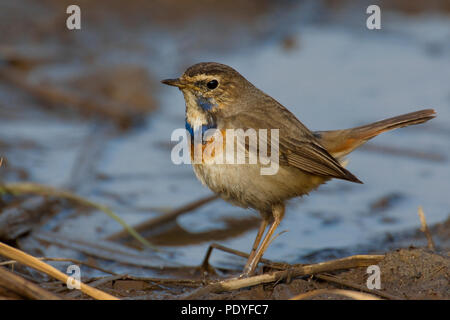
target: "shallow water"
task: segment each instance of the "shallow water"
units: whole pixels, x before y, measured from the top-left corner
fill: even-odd
[[[157,80],[179,76],[189,64],[201,61],[217,61],[235,67],[249,80],[287,107],[311,130],[321,130],[351,127],[423,108],[435,108],[439,117],[426,124],[383,134],[369,143],[374,146],[383,146],[417,151],[435,157],[431,159],[385,153],[363,148],[351,154],[348,169],[365,183],[360,185],[342,181],[331,181],[309,196],[290,201],[279,231],[288,230],[274,241],[264,257],[291,262],[303,262],[302,257],[316,251],[328,248],[351,248],[370,243],[386,234],[418,227],[417,207],[423,206],[429,225],[443,220],[449,215],[450,199],[450,128],[450,18],[442,16],[423,16],[413,19],[396,14],[386,14],[381,31],[369,31],[355,19],[324,24],[300,23],[289,27],[290,41],[295,45],[287,50],[275,35],[264,42],[224,52],[194,50],[186,57],[180,56],[178,38],[156,38],[161,43],[156,61],[143,61],[139,55],[135,60],[150,71]],[[101,143],[95,165],[90,169],[95,175],[75,189],[80,195],[109,206],[131,225],[158,215],[162,209],[176,208],[211,193],[196,180],[190,165],[174,165],[170,158],[170,136],[173,130],[184,127],[184,102],[180,91],[161,85],[157,86],[160,108],[149,115],[140,129],[119,135],[96,131],[95,125],[77,117],[69,119],[35,108],[31,99],[14,93],[6,86],[0,87],[3,113],[9,115],[0,120],[0,138],[12,144],[31,143],[31,152],[25,147],[5,148],[9,163],[18,168],[28,168],[29,180],[61,187],[70,186],[71,172],[87,142],[97,135],[108,137]],[[247,219],[258,215],[218,200],[178,218],[179,226],[192,234],[226,228],[226,219]],[[63,221],[57,217],[42,229],[47,231],[57,224],[59,233],[94,241],[120,230],[120,226],[101,212],[80,215],[70,214]],[[184,265],[199,265],[209,244],[218,239],[206,239],[200,243],[165,247],[171,254],[171,261]],[[257,230],[252,228],[219,241],[222,245],[248,252]],[[51,245],[42,249],[45,256],[80,256],[76,251]],[[226,265],[244,262],[228,255],[213,253],[212,265]],[[371,208],[371,204],[394,194],[393,201],[381,209]],[[114,265],[117,272],[140,273],[137,269]],[[13,116],[13,105],[19,105],[28,111]],[[107,57],[120,61],[120,54],[112,53]],[[12,173],[9,180],[21,180]]]

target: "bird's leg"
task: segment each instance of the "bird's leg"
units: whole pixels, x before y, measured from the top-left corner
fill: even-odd
[[[242,274],[241,277],[249,276],[253,274],[258,264],[264,253],[267,249],[269,245],[273,235],[276,229],[280,223],[284,215],[285,209],[284,204],[276,204],[278,205],[273,205],[272,209],[273,221],[270,227],[261,244],[252,258],[246,265]]]
[[[246,264],[244,268],[245,271],[249,266],[255,255],[257,249],[261,241],[262,235],[263,237],[264,232],[267,227],[269,222],[268,217],[264,216],[262,221],[261,222],[259,229],[253,244],[252,249],[249,256]]]

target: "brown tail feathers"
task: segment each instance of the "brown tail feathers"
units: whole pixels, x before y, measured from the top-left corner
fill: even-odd
[[[317,131],[315,134],[321,144],[336,158],[340,158],[346,155],[370,139],[383,132],[411,125],[423,123],[435,117],[436,113],[432,108],[418,111],[375,122],[370,124],[349,129],[328,131]]]

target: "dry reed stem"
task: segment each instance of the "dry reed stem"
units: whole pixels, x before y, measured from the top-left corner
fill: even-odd
[[[113,275],[117,275],[118,274],[92,264],[75,259],[67,258],[62,258],[42,257],[38,257],[40,258],[35,258],[42,261],[46,261],[67,262],[71,262],[78,265],[84,265],[90,268],[99,270],[100,271]],[[14,260],[10,260],[8,261],[0,262],[0,266],[7,265],[13,265],[17,263],[18,262]]]
[[[347,290],[339,289],[319,289],[315,290],[304,293],[297,295],[290,299],[291,300],[301,300],[308,299],[315,296],[323,294],[331,294],[344,296],[350,298],[357,300],[382,300],[377,297],[373,295],[356,291]]]
[[[209,260],[214,248],[215,249],[220,250],[234,255],[248,259],[249,255],[249,254],[246,253],[238,250],[226,247],[216,243],[213,243],[209,245],[209,246],[206,253],[202,263],[200,267],[204,270],[209,270]],[[275,269],[284,270],[290,267],[292,266],[286,263],[274,262],[272,261],[267,259],[261,258],[259,263],[262,263],[270,267]]]
[[[396,296],[380,291],[376,289],[368,289],[366,286],[360,285],[344,279],[340,279],[339,277],[328,275],[319,274],[314,276],[315,278],[344,286],[361,291],[379,296],[383,298],[389,299],[392,300],[402,300],[400,297]]]
[[[435,251],[435,245],[428,227],[426,221],[424,212],[422,207],[420,206],[419,205],[418,211],[419,219],[420,217],[421,226],[420,230],[425,234],[427,239],[428,247],[430,250]]]
[[[3,267],[0,267],[0,287],[3,287],[23,297],[31,299],[50,300],[60,300],[61,298],[46,290],[40,287],[31,281],[27,280],[22,277],[7,270]]]
[[[218,293],[235,290],[247,287],[255,286],[261,284],[275,282],[288,278],[293,278],[301,276],[352,268],[359,267],[363,267],[378,263],[380,261],[384,258],[384,255],[355,255],[349,257],[303,266],[298,266],[287,270],[274,272],[245,278],[235,278],[216,282],[195,291],[182,298],[185,299],[194,299],[209,293]]]
[[[53,267],[22,251],[9,246],[1,242],[0,243],[0,254],[4,256],[42,272],[65,283],[69,280],[69,276],[65,274]],[[118,300],[118,298],[80,282],[80,290],[84,293],[96,299],[101,300]]]

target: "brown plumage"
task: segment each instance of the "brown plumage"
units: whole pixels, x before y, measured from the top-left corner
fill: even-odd
[[[339,158],[348,154],[358,147],[379,134],[388,131],[407,126],[419,124],[423,123],[435,117],[436,113],[432,108],[418,111],[405,114],[398,116],[375,122],[370,124],[348,129],[327,131],[316,131],[314,134],[319,141],[334,157]]]

